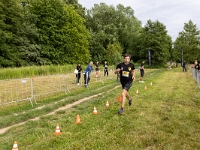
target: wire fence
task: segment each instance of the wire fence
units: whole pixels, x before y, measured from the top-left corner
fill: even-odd
[[[198,69],[193,68],[192,71],[193,78],[195,79],[198,85],[197,86],[195,89],[195,92],[199,87],[200,89],[200,73]],[[200,95],[200,93],[199,91],[196,95],[196,96]]]
[[[44,98],[49,96],[58,94],[63,93],[70,93],[72,89],[74,91],[79,89],[80,88],[84,87],[84,76],[82,72],[79,83],[78,85],[77,83],[77,79],[75,74],[73,73],[68,73],[66,74],[53,75],[45,76],[37,76],[30,78],[16,79],[4,80],[0,80],[0,106],[2,105],[16,103],[23,101],[29,101],[33,107],[34,103],[37,104],[36,100]],[[90,76],[90,80],[88,88],[94,84],[95,84],[99,83],[103,85],[106,81],[111,80],[117,79],[117,75],[113,73],[115,72],[111,69],[108,76],[104,76],[104,72],[103,70],[98,72],[98,78],[96,75],[96,71],[92,72]]]

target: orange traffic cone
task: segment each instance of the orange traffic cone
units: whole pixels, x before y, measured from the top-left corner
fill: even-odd
[[[106,107],[109,107],[109,102],[107,100],[106,104]]]
[[[145,85],[144,89],[146,90],[147,88]]]
[[[94,106],[93,114],[98,114],[96,107]]]
[[[152,86],[152,82],[150,82],[151,87]]]
[[[137,95],[139,93],[137,88],[136,93]]]
[[[60,127],[59,129],[59,124],[56,125],[56,129],[54,133],[56,135],[57,135],[61,134]]]
[[[79,113],[76,117],[76,122],[74,123],[79,124],[81,123]]]
[[[16,140],[13,145],[13,146],[12,150],[18,150],[18,145]]]
[[[118,102],[121,102],[122,100],[122,98],[120,94],[118,97]]]

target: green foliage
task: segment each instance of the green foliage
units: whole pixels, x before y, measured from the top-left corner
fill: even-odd
[[[170,55],[171,43],[172,43],[171,38],[167,35],[167,31],[165,26],[161,23],[159,21],[153,22],[150,20],[148,20],[147,23],[141,32],[140,39],[139,38],[137,49],[138,47],[138,53],[135,54],[138,55],[143,59],[148,59],[148,50],[151,50],[152,52],[152,64],[157,65],[164,65],[170,59]]]
[[[101,62],[105,60],[109,60],[110,59],[110,55],[106,55],[113,52],[108,52],[108,46],[111,44],[119,44],[122,49],[118,55],[117,53],[115,57],[117,57],[125,53],[133,51],[133,45],[136,45],[134,40],[137,36],[138,32],[138,29],[142,27],[141,26],[140,22],[135,18],[133,14],[133,10],[129,7],[125,7],[122,5],[117,5],[116,9],[114,6],[113,6],[109,6],[104,3],[100,3],[100,5],[96,4],[95,4],[93,8],[87,11],[86,18],[86,25],[91,34],[92,37],[90,41],[90,52],[92,56],[93,57]]]
[[[8,0],[2,0],[0,3],[1,8],[0,11],[0,58],[0,66],[6,67],[9,66],[19,66],[23,65],[24,61],[22,58],[23,52],[23,50],[19,49],[22,44],[23,40],[22,36],[21,38],[21,33],[23,21],[22,9],[20,5],[18,0],[12,0],[6,1]]]
[[[79,61],[82,63],[88,61],[90,57],[88,49],[88,41],[89,35],[84,25],[84,20],[77,13],[72,6],[65,5],[63,2],[56,0],[50,0],[52,1],[44,0],[38,0],[33,2],[32,0],[31,13],[37,16],[36,21],[37,19],[36,26],[38,29],[40,36],[39,42],[42,48],[41,53],[42,57],[48,59],[42,64],[56,64],[73,63]]]
[[[78,3],[78,0],[62,0],[67,4],[73,6],[77,13],[83,18],[85,18],[85,12],[86,8],[82,7],[82,5]]]
[[[21,67],[9,68],[1,69],[0,71],[1,77],[0,75],[0,80],[7,79],[20,78],[24,78],[36,76],[43,75],[63,74],[65,74],[69,72],[73,72],[73,71],[76,66],[77,65],[45,65],[43,66],[37,66]],[[84,67],[84,65],[81,66]]]
[[[123,60],[122,55],[121,57],[122,52],[122,48],[121,48],[120,44],[115,43],[113,44],[109,44],[106,51],[107,60],[109,63],[110,64],[117,64],[118,62],[122,62]]]
[[[133,96],[133,105],[128,107],[128,103],[125,104],[124,113],[120,116],[116,113],[122,103],[117,102],[117,98],[116,93],[121,94],[121,88],[116,83],[110,82],[107,86],[95,87],[89,90],[85,89],[75,93],[54,99],[50,98],[48,103],[39,103],[36,108],[30,108],[30,104],[20,110],[15,107],[7,108],[8,111],[3,107],[0,120],[2,127],[7,126],[11,123],[18,123],[38,116],[43,116],[35,121],[29,121],[24,124],[16,126],[12,128],[4,134],[0,134],[0,149],[10,149],[17,137],[18,144],[20,149],[67,149],[71,150],[78,149],[151,149],[199,149],[200,145],[199,138],[200,127],[199,112],[199,99],[195,97],[193,87],[197,85],[192,79],[190,73],[184,73],[180,72],[180,68],[169,70],[149,70],[151,75],[145,78],[148,89],[144,90],[144,84],[135,82],[129,91]],[[59,107],[63,107],[64,105],[69,106],[64,110],[48,116],[44,115],[55,110]],[[91,98],[75,106],[69,108],[70,103],[77,102],[86,98]],[[58,136],[54,135],[56,124],[58,124],[62,133]],[[76,114],[80,114],[81,125],[75,124]],[[98,111],[98,115],[93,115],[92,112],[95,105]],[[111,105],[106,109],[105,104],[107,100]],[[185,84],[187,84],[187,90],[183,91]],[[12,113],[17,113],[19,116],[13,116]],[[148,86],[150,82],[154,82],[152,86]],[[138,88],[139,94],[134,94]],[[95,93],[99,95],[94,97]],[[179,76],[182,76],[181,81]],[[171,77],[169,81],[169,76]]]
[[[39,65],[52,64],[62,64],[79,62],[84,63],[88,62],[90,58],[89,45],[88,40],[90,36],[84,24],[85,20],[74,10],[74,6],[70,5],[66,5],[63,1],[59,0],[21,0],[23,1],[15,0],[6,1],[4,0],[0,2],[1,9],[0,10],[0,52],[0,66],[4,67],[15,66]]]
[[[190,20],[188,23],[185,23],[183,31],[179,33],[179,36],[174,43],[174,46],[173,57],[175,60],[180,62],[182,57],[181,54],[183,49],[184,56],[184,60],[188,63],[193,62],[199,57],[200,51],[200,46],[199,48],[200,42],[200,29],[199,31],[194,23]]]
[[[47,65],[54,64],[58,65],[65,64],[73,64],[79,62],[83,64],[88,63],[90,60],[102,63],[106,60],[111,64],[120,61],[123,54],[127,53],[131,54],[132,58],[135,62],[143,60],[147,60],[147,51],[151,49],[154,53],[152,56],[152,63],[157,66],[161,65],[161,66],[171,59],[173,60],[180,61],[181,57],[180,49],[183,49],[184,53],[184,59],[188,62],[193,61],[199,57],[200,50],[199,45],[200,44],[199,31],[190,19],[189,23],[185,23],[184,31],[180,32],[178,37],[175,42],[173,49],[171,38],[167,33],[166,27],[158,21],[154,22],[148,20],[146,25],[142,28],[141,23],[134,15],[134,11],[130,6],[126,7],[119,3],[115,8],[113,5],[109,6],[104,3],[95,4],[93,8],[87,10],[78,3],[78,0],[0,0],[0,67],[15,67],[37,65]]]

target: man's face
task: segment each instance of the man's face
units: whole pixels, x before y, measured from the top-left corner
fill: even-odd
[[[129,63],[130,61],[130,57],[125,57],[124,59],[125,63]]]

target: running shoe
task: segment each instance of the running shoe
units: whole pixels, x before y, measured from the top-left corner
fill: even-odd
[[[129,106],[133,105],[132,104],[132,98],[130,98],[129,101]]]
[[[123,112],[123,108],[120,108],[118,112],[118,114],[122,114]]]

